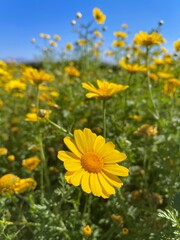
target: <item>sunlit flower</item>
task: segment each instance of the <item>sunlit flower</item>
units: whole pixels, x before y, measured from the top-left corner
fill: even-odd
[[[106,15],[104,15],[102,11],[98,8],[94,8],[93,10],[93,14],[95,21],[99,24],[104,24],[104,23],[106,19]]]
[[[127,33],[119,31],[117,31],[113,33],[114,36],[120,38],[124,39],[127,38]]]
[[[20,178],[13,174],[7,174],[3,175],[0,179],[0,194],[4,194],[8,193],[10,194],[14,192],[14,187],[19,183],[20,179]]]
[[[116,94],[125,90],[130,86],[123,85],[112,83],[110,83],[106,81],[97,80],[97,84],[98,88],[96,88],[93,84],[89,83],[82,83],[82,87],[89,91],[91,91],[85,95],[87,96],[85,97],[90,98],[108,99],[110,98]]]
[[[145,124],[143,125],[137,129],[135,133],[139,136],[146,137],[156,136],[158,132],[157,129],[157,127],[156,126],[152,126],[148,124]]]
[[[139,72],[143,72],[147,71],[147,69],[144,65],[140,65],[136,63],[131,64],[129,63],[125,63],[125,62],[120,60],[119,63],[119,65],[130,73],[133,74]]]
[[[15,156],[13,155],[8,155],[7,159],[9,160],[7,161],[13,162],[15,160]]]
[[[83,235],[86,237],[90,236],[92,232],[92,230],[90,226],[88,225],[86,225],[83,229]]]
[[[128,25],[127,24],[123,24],[120,26],[124,29],[127,29],[128,27]]]
[[[14,192],[20,194],[18,193],[23,193],[27,191],[30,191],[35,189],[37,185],[37,182],[32,178],[27,178],[23,179],[19,179],[21,180],[16,184],[15,185],[13,188]]]
[[[56,41],[60,41],[61,39],[61,38],[57,33],[56,35],[55,33],[54,38]]]
[[[78,77],[80,76],[80,72],[79,71],[76,67],[72,66],[68,67],[65,67],[64,69],[66,73],[68,73],[69,76]]]
[[[78,45],[81,46],[85,46],[87,43],[85,39],[79,39],[77,42]]]
[[[71,25],[76,25],[76,21],[74,20],[72,20],[71,23]]]
[[[21,81],[20,79],[15,79],[17,80],[10,80],[10,81],[6,83],[4,87],[6,91],[10,93],[10,92],[14,91],[12,92],[19,91],[24,91],[26,88],[26,84]]]
[[[165,79],[173,78],[173,74],[169,72],[158,72],[157,74],[160,78]]]
[[[49,39],[52,37],[48,34],[42,33],[39,34],[40,38]]]
[[[56,47],[58,46],[57,42],[56,42],[52,40],[50,40],[49,43],[51,46]]]
[[[180,39],[178,39],[178,40],[174,42],[174,48],[176,52],[180,52]]]
[[[76,16],[78,19],[82,18],[82,13],[81,12],[77,12],[76,15]]]
[[[53,75],[47,73],[43,70],[39,70],[31,67],[26,67],[24,71],[23,72],[23,77],[28,79],[33,83],[37,85],[41,84],[43,82],[51,82],[53,79],[54,78]]]
[[[100,31],[96,30],[93,32],[95,36],[100,37],[102,37],[102,35]]]
[[[4,148],[0,148],[0,156],[7,155],[8,151],[8,149],[3,147]]]
[[[25,121],[32,122],[36,122],[38,119],[37,113],[27,113],[25,117]]]
[[[114,42],[113,40],[112,46],[114,47],[121,48],[125,46],[125,42],[124,41],[116,40]]]
[[[122,153],[115,149],[115,145],[111,142],[105,143],[105,139],[101,136],[98,136],[89,129],[85,128],[83,131],[79,130],[74,130],[74,139],[67,137],[64,138],[64,142],[71,151],[58,151],[58,158],[64,162],[64,166],[67,171],[65,178],[68,183],[78,187],[80,184],[83,190],[84,191],[89,194],[91,193],[96,196],[106,198],[111,197],[109,196],[116,193],[114,187],[120,188],[123,184],[117,176],[121,176],[124,177],[128,176],[128,170],[126,167],[118,165],[118,163],[126,159],[126,155]]]
[[[32,171],[33,170],[39,165],[40,161],[39,157],[37,156],[33,156],[35,157],[31,157],[23,160],[22,165],[23,167],[27,169]]]
[[[150,33],[144,32],[140,31],[142,32],[139,32],[139,33],[135,35],[134,40],[134,44],[145,46],[158,45],[164,43],[165,43],[165,39],[162,36],[162,35],[156,32],[153,32],[149,34]]]
[[[153,73],[149,73],[149,78],[154,81],[157,81],[158,80],[158,76],[157,75]]]
[[[67,51],[71,51],[73,49],[73,45],[71,43],[67,43],[65,47]]]
[[[163,91],[166,95],[170,96],[170,97],[175,95],[177,87],[180,87],[180,80],[179,80],[175,78],[172,78],[170,79],[164,83],[164,91]]]

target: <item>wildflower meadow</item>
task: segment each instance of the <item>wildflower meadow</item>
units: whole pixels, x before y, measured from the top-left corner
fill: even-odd
[[[163,36],[163,22],[161,21],[146,31],[139,31],[132,37],[129,25],[122,23],[121,27],[113,32],[114,40],[109,49],[104,49],[104,33],[107,29],[105,24],[107,15],[100,9],[94,7],[90,21],[85,23],[81,12],[76,13],[76,19],[71,21],[72,30],[76,36],[76,42],[69,42],[59,50],[59,46],[63,37],[56,33],[52,36],[47,33],[41,33],[30,40],[37,55],[37,61],[25,64],[12,61],[0,61],[0,227],[0,240],[78,240],[82,239],[103,240],[115,240],[119,239],[136,240],[180,240],[180,154],[179,150],[180,134],[180,39],[174,39],[174,50],[170,54],[165,47],[166,40]],[[133,41],[129,40],[130,34]]]

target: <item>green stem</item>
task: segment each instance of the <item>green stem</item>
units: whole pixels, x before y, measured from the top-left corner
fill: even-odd
[[[106,101],[107,100],[103,99],[103,135],[105,139],[106,137]]]
[[[147,45],[146,50],[146,61],[147,73],[147,77],[148,87],[150,99],[152,103],[154,110],[154,115],[157,120],[159,119],[159,114],[158,110],[154,101],[152,90],[152,87],[149,76],[149,49]]]
[[[71,136],[72,138],[73,136],[73,134],[69,132],[65,129],[62,127],[58,125],[49,119],[47,118],[45,119],[52,125],[64,133],[65,133]]]

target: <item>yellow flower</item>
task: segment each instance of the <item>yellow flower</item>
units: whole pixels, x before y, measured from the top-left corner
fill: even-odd
[[[127,24],[123,24],[120,26],[124,29],[127,29],[128,27],[128,25]]]
[[[50,40],[49,43],[51,46],[56,47],[58,46],[57,42],[56,42],[52,40]]]
[[[32,157],[31,157],[23,160],[22,165],[23,167],[27,169],[32,171],[33,170],[39,165],[40,161],[40,159],[36,156]]]
[[[42,33],[39,34],[40,38],[49,39],[52,37],[48,34]]]
[[[25,117],[25,121],[32,122],[36,122],[38,119],[37,113],[27,113]]]
[[[67,51],[71,51],[73,49],[73,45],[71,43],[67,43],[65,48],[66,48]]]
[[[8,155],[7,159],[9,160],[7,161],[13,162],[15,160],[15,156],[13,155]]]
[[[153,73],[149,73],[149,78],[154,81],[157,81],[158,80],[158,76],[157,75]]]
[[[100,37],[102,37],[102,35],[100,31],[96,30],[93,32],[95,36]]]
[[[162,36],[162,35],[156,32],[153,32],[149,34],[150,33],[144,32],[142,32],[142,31],[135,35],[134,42],[134,44],[145,46],[158,45],[164,43],[165,43],[165,39]]]
[[[126,227],[122,228],[122,232],[120,232],[124,235],[127,235],[129,232],[128,228],[124,228]]]
[[[106,19],[106,15],[104,15],[102,11],[98,8],[94,8],[93,11],[93,16],[95,20],[98,24],[104,24],[104,23]]]
[[[21,180],[13,187],[14,192],[19,194],[20,193],[24,193],[26,191],[34,190],[36,188],[37,184],[37,182],[32,178],[27,178],[23,179],[19,179]]]
[[[144,72],[148,69],[143,65],[140,65],[136,63],[132,64],[126,63],[125,62],[120,60],[119,63],[119,65],[130,73],[133,74],[139,72]]]
[[[80,72],[79,71],[76,67],[71,66],[69,67],[65,67],[64,69],[66,73],[68,73],[69,76],[79,77],[80,76]]]
[[[58,35],[56,34],[55,33],[54,38],[56,41],[60,41],[61,39],[62,38]]]
[[[26,67],[23,73],[23,77],[29,79],[33,84],[38,85],[42,83],[43,82],[51,82],[53,79],[54,78],[53,75],[47,73],[43,70],[39,70],[31,67],[27,67],[27,69]]]
[[[87,43],[85,39],[79,39],[77,42],[78,45],[81,46],[85,46]]]
[[[168,79],[173,77],[173,74],[168,72],[158,72],[157,74],[160,78],[164,79]]]
[[[169,96],[170,96],[170,97],[175,95],[176,91],[176,88],[180,86],[180,80],[179,80],[175,78],[173,78],[169,79],[166,83],[165,81],[164,88],[164,93]]]
[[[7,155],[8,151],[7,148],[0,148],[0,156],[5,155]]]
[[[180,52],[180,39],[178,39],[178,40],[174,42],[174,47],[175,51]]]
[[[90,236],[92,232],[92,230],[90,226],[88,225],[86,225],[83,229],[83,235],[86,237]]]
[[[112,83],[109,83],[105,81],[97,80],[98,89],[93,84],[89,83],[82,83],[82,87],[91,92],[89,93],[87,93],[86,96],[88,98],[95,98],[104,99],[108,99],[115,95],[115,94],[123,91],[127,89],[129,86]]]
[[[0,194],[4,194],[8,193],[10,194],[14,192],[14,187],[20,180],[20,178],[13,174],[7,174],[3,175],[0,179]]]
[[[15,80],[11,80],[7,83],[6,83],[4,88],[5,88],[6,91],[10,93],[10,92],[15,91],[24,91],[26,88],[26,84],[24,83],[19,79]]]
[[[118,163],[126,159],[126,155],[122,153],[115,149],[115,145],[111,142],[105,143],[104,137],[98,136],[89,129],[85,128],[83,131],[79,130],[74,130],[74,139],[67,137],[64,138],[64,142],[71,151],[58,151],[58,158],[64,162],[64,166],[67,171],[65,175],[65,178],[68,183],[77,186],[81,185],[83,191],[89,194],[91,193],[95,196],[106,198],[111,197],[109,196],[116,193],[114,187],[120,188],[123,184],[117,176],[121,176],[125,177],[128,176],[128,170],[126,167],[118,165]]]
[[[115,40],[114,42],[113,40],[112,46],[114,47],[121,48],[125,46],[125,42],[117,40]]]
[[[114,36],[120,38],[124,39],[127,38],[127,33],[119,31],[115,31],[117,32],[114,32]]]
[[[157,132],[157,128],[156,126],[152,126],[148,124],[145,124],[143,125],[137,129],[135,133],[139,136],[146,137],[156,136],[158,131]]]
[[[112,214],[111,217],[113,221],[121,225],[124,223],[124,220],[122,216],[117,214]]]

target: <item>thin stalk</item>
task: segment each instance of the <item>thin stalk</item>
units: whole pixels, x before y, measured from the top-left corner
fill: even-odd
[[[107,100],[103,99],[103,135],[105,139],[106,137],[106,101]]]
[[[62,132],[67,134],[71,136],[72,138],[73,136],[73,134],[69,132],[65,129],[62,127],[58,125],[49,119],[47,118],[45,119],[52,125],[58,129]]]
[[[159,113],[153,97],[152,88],[152,87],[149,76],[149,49],[147,45],[146,50],[146,61],[147,73],[147,77],[148,87],[150,99],[152,103],[154,110],[155,115],[154,113],[154,115],[156,119],[159,119]]]

